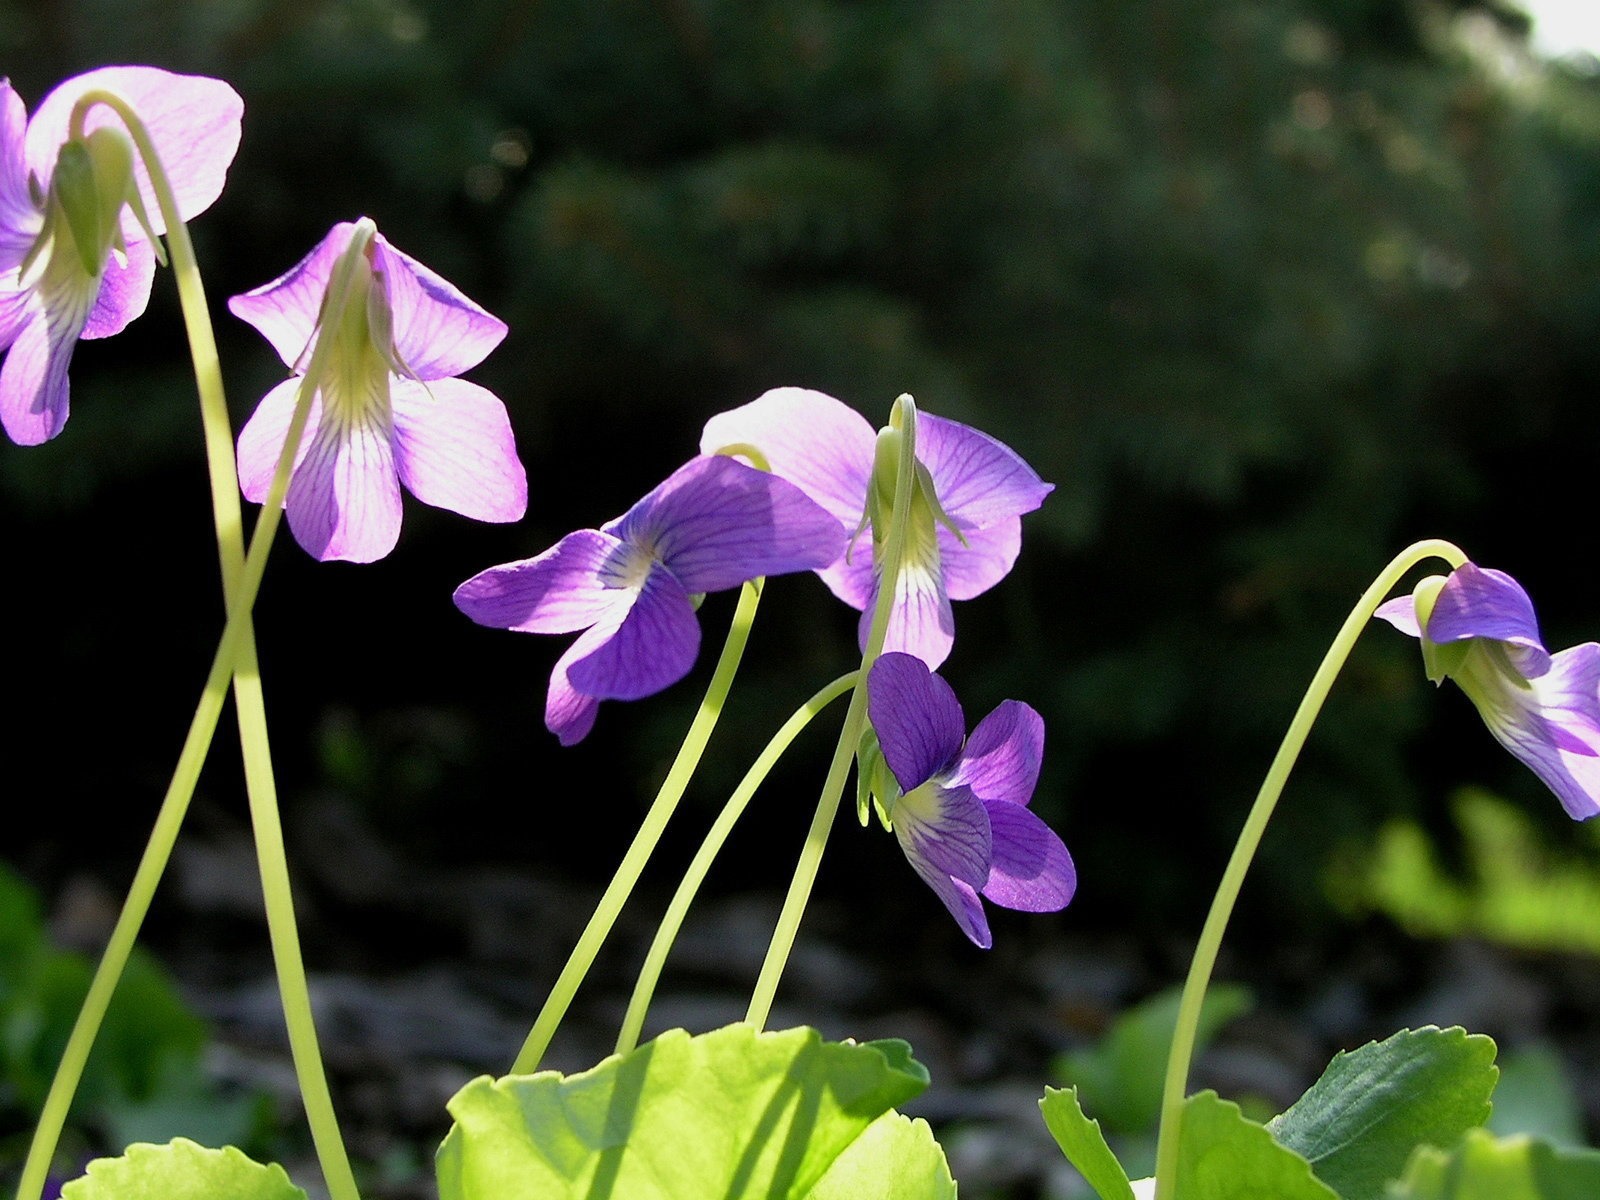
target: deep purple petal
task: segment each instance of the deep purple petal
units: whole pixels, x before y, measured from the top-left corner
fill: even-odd
[[[565,633],[584,629],[602,620],[613,608],[625,611],[632,601],[626,593],[601,582],[602,567],[625,549],[617,538],[595,530],[581,530],[568,535],[550,549],[533,558],[489,568],[459,585],[453,599],[462,612],[481,625],[535,633]]]
[[[27,120],[23,102],[7,80],[0,79],[0,275],[17,268],[41,230],[44,221],[29,194],[24,143]]]
[[[209,207],[219,197],[239,143],[243,102],[233,88],[219,80],[201,76],[181,75],[146,66],[120,66],[98,69],[66,80],[44,98],[27,126],[26,147],[28,166],[48,187],[60,149],[68,135],[71,110],[77,99],[92,90],[106,90],[125,100],[145,124],[171,185],[180,214],[187,221]],[[134,168],[144,205],[156,234],[165,232],[163,218],[143,164],[136,155]],[[86,132],[102,127],[122,129],[121,120],[105,105],[97,105],[87,114]],[[142,235],[130,215],[124,217],[124,231],[129,240]]]
[[[614,634],[587,656],[572,663],[567,674],[574,689],[598,699],[634,700],[649,696],[680,680],[692,668],[700,645],[700,631],[694,608],[685,591],[669,571],[653,564]]]
[[[87,340],[112,336],[145,311],[150,297],[155,269],[154,253],[148,242],[140,240],[128,244],[124,263],[117,263],[115,256],[105,264],[98,293],[79,336]]]
[[[908,559],[896,575],[896,597],[891,609],[883,650],[902,651],[920,657],[932,670],[941,665],[949,655],[954,640],[954,624],[949,598],[945,591],[941,567],[936,553]],[[865,649],[876,599],[876,594],[863,613],[858,625],[858,643]]]
[[[557,736],[562,746],[572,746],[586,737],[593,727],[600,703],[599,699],[579,693],[571,685],[567,674],[573,663],[589,655],[615,632],[615,622],[604,622],[583,632],[555,664],[548,689],[545,712],[545,726]],[[626,605],[618,605],[619,610],[625,610]]]
[[[832,397],[809,389],[786,387],[768,391],[750,403],[710,418],[701,438],[701,453],[713,454],[723,447],[741,443],[754,445],[764,454],[773,472],[796,485],[852,532],[865,510],[876,437],[872,426],[860,414]]]
[[[969,789],[932,782],[900,797],[891,808],[891,820],[904,852],[921,873],[947,876],[980,888],[989,876],[991,860],[991,827],[987,809]]]
[[[395,458],[402,484],[421,501],[480,521],[507,522],[519,520],[526,512],[527,484],[504,404],[488,390],[467,381],[439,378],[426,385],[393,378],[391,388]]]
[[[302,380],[296,376],[277,384],[263,398],[241,431],[238,439],[237,458],[241,491],[251,503],[264,503],[285,442]],[[295,470],[303,460],[321,422],[321,396],[313,396],[305,428],[296,457]]]
[[[380,235],[375,238],[374,267],[383,277],[393,319],[394,346],[403,362],[418,379],[429,381],[454,377],[478,364],[505,336],[508,327],[423,264],[395,248]]]
[[[992,935],[977,891],[969,885],[948,875],[931,870],[912,857],[911,865],[934,892],[954,918],[965,935],[980,948],[987,949],[992,946]]]
[[[348,246],[355,224],[345,222],[336,225],[306,257],[278,278],[229,300],[228,307],[234,315],[254,326],[273,346],[288,368],[303,370],[335,262]]]
[[[982,529],[972,528],[963,530],[964,544],[948,529],[941,526],[937,532],[945,592],[951,600],[969,600],[990,589],[1010,572],[1018,556],[1021,538],[1021,518],[1008,516]]]
[[[348,425],[323,419],[293,476],[286,497],[287,518],[298,543],[318,560],[374,561],[387,555],[397,542],[401,521],[401,498],[388,429],[375,421]]]
[[[1421,631],[1417,620],[1414,594],[1409,594],[1386,601],[1375,610],[1374,616],[1387,622],[1402,632],[1414,638],[1421,638]]]
[[[964,714],[951,686],[916,656],[889,651],[874,661],[868,677],[868,714],[887,763],[903,791],[909,793],[947,768],[960,751],[965,731]]]
[[[921,412],[916,423],[916,453],[931,475],[941,507],[958,525],[982,527],[1038,508],[1054,486],[1044,482],[1020,456],[993,437],[960,423]]]
[[[0,366],[0,423],[15,443],[34,446],[54,438],[63,428],[69,413],[68,368],[90,301],[86,296],[78,306],[54,310],[39,310],[23,324]]]
[[[632,544],[646,549],[669,568],[689,593],[704,593],[727,589],[753,578],[821,567],[837,558],[845,535],[839,523],[792,484],[723,455],[693,459],[606,529]]]
[[[1509,574],[1467,563],[1453,571],[1440,590],[1428,622],[1427,634],[1430,641],[1443,644],[1473,638],[1488,638],[1506,643],[1519,669],[1529,678],[1545,673],[1550,659],[1542,644],[1531,600],[1519,584]]]
[[[1042,717],[1028,705],[1020,701],[1006,700],[984,718],[972,732],[948,776],[948,783],[967,785],[986,803],[998,802],[1026,806],[1030,801],[1038,780],[1042,760],[1045,729]]]
[[[1072,898],[1077,884],[1075,866],[1061,839],[1037,815],[1017,804],[997,803],[987,806],[992,828],[991,872],[981,891],[986,898],[1004,907],[1028,912],[1051,912],[1065,907]]]

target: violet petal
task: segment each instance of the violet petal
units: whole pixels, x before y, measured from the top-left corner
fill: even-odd
[[[599,699],[635,700],[651,695],[680,680],[691,669],[699,649],[700,629],[689,597],[670,571],[653,564],[615,632],[592,652],[571,664],[567,672],[573,689]]]
[[[1523,687],[1515,683],[1487,699],[1478,689],[1468,690],[1492,734],[1555,793],[1569,816],[1580,821],[1600,814],[1600,644],[1584,643],[1554,655],[1549,670]]]
[[[35,310],[35,315],[23,324],[0,366],[0,423],[10,438],[19,445],[38,445],[55,437],[63,428],[69,413],[69,390],[68,367],[90,302],[84,297],[80,308],[50,311]]]
[[[904,793],[912,791],[945,769],[960,751],[965,731],[964,714],[951,686],[916,656],[888,651],[874,662],[868,676],[868,713],[886,761]]]
[[[1029,912],[1054,912],[1068,905],[1076,890],[1076,873],[1074,863],[1060,838],[1036,814],[1017,804],[998,803],[987,806],[992,828],[991,871],[981,891],[986,898],[1004,907]]]
[[[1020,701],[1006,700],[984,718],[972,732],[948,776],[949,783],[967,785],[986,803],[1000,802],[1024,806],[1030,802],[1038,780],[1042,760],[1045,729],[1042,717],[1028,705]]]
[[[118,263],[114,257],[103,266],[99,288],[79,337],[87,340],[109,337],[119,332],[145,311],[150,297],[155,269],[154,253],[148,242],[140,240],[127,243],[126,263]]]
[[[584,739],[593,728],[600,703],[599,699],[576,692],[567,675],[573,663],[589,655],[614,632],[615,624],[607,623],[587,630],[562,654],[553,668],[546,701],[545,724],[564,747],[572,746]]]
[[[427,382],[456,376],[481,362],[506,336],[507,326],[426,266],[398,250],[379,234],[375,239],[374,268],[382,275],[392,315],[394,346],[402,361],[416,377]]]
[[[1006,576],[1015,564],[1021,546],[1021,522],[1019,517],[1007,517],[983,528],[963,528],[965,544],[948,529],[941,526],[937,531],[944,589],[949,599],[965,601],[984,593]]]
[[[941,507],[957,523],[981,527],[1005,518],[1037,509],[1054,486],[1044,482],[1022,458],[998,440],[959,422],[922,413],[917,420],[916,453],[931,475]]]
[[[318,560],[374,561],[387,555],[397,542],[401,521],[401,496],[387,428],[370,421],[349,426],[322,420],[291,480],[285,503],[289,523],[298,543]]]
[[[458,379],[437,379],[427,385],[394,378],[390,389],[395,459],[401,482],[421,501],[485,522],[519,521],[527,509],[527,476],[517,454],[505,405],[486,388]]]
[[[1507,573],[1466,563],[1452,572],[1440,590],[1428,622],[1427,637],[1435,643],[1448,643],[1473,638],[1487,638],[1507,643],[1521,671],[1530,678],[1544,673],[1549,667],[1549,656],[1542,644],[1533,605],[1523,588]]]
[[[253,503],[264,503],[285,442],[302,381],[301,377],[295,376],[278,384],[265,395],[240,432],[237,449],[238,472],[242,494]],[[294,470],[303,461],[321,421],[321,396],[313,396],[308,417],[296,458]]]
[[[348,246],[355,224],[345,222],[336,225],[308,255],[278,278],[229,300],[228,308],[236,316],[254,326],[273,346],[287,367],[303,371],[335,262]]]
[[[461,584],[454,593],[454,602],[464,614],[481,625],[534,633],[563,633],[581,630],[599,622],[613,609],[627,610],[632,598],[601,581],[601,568],[624,548],[614,536],[593,530],[580,530],[568,535],[550,549],[533,558],[489,568]]]
[[[0,274],[17,269],[42,229],[44,219],[29,195],[24,143],[27,121],[24,104],[7,80],[0,79]]]

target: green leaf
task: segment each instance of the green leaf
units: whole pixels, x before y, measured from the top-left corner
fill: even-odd
[[[1056,1065],[1062,1081],[1074,1087],[1107,1128],[1116,1133],[1141,1133],[1154,1127],[1158,1121],[1166,1062],[1174,1032],[1181,992],[1174,988],[1151,997],[1117,1019],[1107,1034],[1092,1048],[1067,1054]],[[1235,985],[1219,985],[1210,989],[1204,1001],[1196,1039],[1197,1054],[1223,1025],[1252,1007],[1249,989]]]
[[[1582,1113],[1573,1083],[1554,1048],[1546,1043],[1528,1045],[1501,1058],[1499,1082],[1492,1095],[1493,1109],[1485,1127],[1500,1137],[1526,1133],[1560,1146],[1581,1146],[1583,1142]]]
[[[1382,1200],[1387,1182],[1395,1178],[1418,1145],[1449,1145],[1487,1118],[1498,1073],[1494,1064],[1495,1046],[1491,1039],[1456,1028],[1425,1027],[1336,1055],[1319,1080],[1287,1111],[1269,1123],[1275,1138],[1310,1161],[1317,1175],[1346,1200]]]
[[[86,1176],[64,1185],[61,1200],[307,1200],[306,1192],[294,1185],[281,1166],[256,1164],[236,1148],[208,1149],[184,1138],[163,1146],[138,1144],[129,1147],[121,1157],[90,1162]]]
[[[876,1181],[860,1195],[894,1195],[930,1173],[928,1155],[899,1157],[921,1135],[880,1129],[865,1146],[854,1146],[885,1112],[925,1090],[928,1075],[903,1043],[827,1043],[811,1028],[763,1034],[742,1023],[694,1038],[679,1029],[571,1078],[555,1072],[473,1081],[448,1106],[455,1123],[437,1157],[441,1200],[501,1200],[514,1195],[627,1200],[723,1200],[807,1198],[848,1150],[843,1179]]]
[[[1191,1096],[1183,1105],[1176,1195],[1188,1200],[1341,1200],[1336,1192],[1314,1175],[1310,1164],[1303,1157],[1274,1139],[1266,1127],[1246,1119],[1236,1105],[1208,1091]]]
[[[880,1117],[836,1158],[818,1183],[805,1194],[805,1200],[862,1200],[865,1196],[878,1200],[955,1200],[957,1192],[945,1156],[926,1122],[891,1111]]]
[[[1450,1152],[1431,1147],[1419,1149],[1409,1164],[1402,1180],[1388,1191],[1389,1200],[1591,1200],[1600,1195],[1600,1152],[1581,1149],[1561,1149],[1543,1141],[1520,1137],[1498,1139],[1484,1130],[1473,1130]]]
[[[1040,1106],[1047,1126],[1066,1157],[1102,1200],[1135,1200],[1125,1169],[1107,1145],[1099,1121],[1089,1119],[1083,1111],[1075,1088],[1062,1089],[1048,1088]]]

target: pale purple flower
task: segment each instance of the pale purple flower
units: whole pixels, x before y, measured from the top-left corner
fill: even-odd
[[[458,607],[479,624],[533,633],[582,633],[554,666],[544,720],[565,746],[577,743],[591,730],[600,701],[642,699],[681,679],[691,668],[701,643],[694,596],[731,588],[758,577],[813,569],[834,559],[846,536],[839,523],[788,482],[727,457],[700,457],[682,467],[622,516],[600,528],[575,531],[537,557],[491,568],[462,583],[453,596]]]
[[[1507,573],[1465,563],[1446,578],[1434,576],[1420,582],[1413,595],[1389,600],[1374,614],[1421,641],[1427,673],[1436,684],[1452,677],[1471,700],[1494,737],[1553,790],[1570,817],[1581,821],[1600,814],[1600,645],[1590,641],[1552,655],[1544,648],[1531,602],[1523,588]]]
[[[908,527],[884,649],[910,652],[935,669],[948,657],[955,636],[950,601],[971,599],[992,587],[1010,571],[1020,550],[1020,515],[1036,509],[1051,490],[1022,458],[997,440],[958,422],[919,412],[915,425],[916,456],[926,473],[913,493]],[[744,444],[758,449],[776,475],[795,483],[851,531],[861,530],[870,505],[876,433],[864,417],[831,396],[802,388],[780,388],[708,421],[701,439],[702,453]],[[844,552],[817,572],[836,596],[863,612],[858,636],[864,649],[883,563],[876,563],[871,538],[855,537]]]
[[[30,445],[50,440],[62,430],[69,413],[68,367],[77,340],[115,335],[146,309],[156,261],[149,238],[166,230],[144,164],[133,155],[119,118],[104,104],[89,109],[82,140],[69,137],[70,116],[76,102],[89,91],[110,91],[128,104],[147,127],[185,221],[205,210],[219,195],[239,142],[242,100],[225,82],[139,66],[118,66],[91,71],[63,82],[46,96],[31,118],[8,80],[0,80],[0,348],[7,351],[0,372],[0,422],[15,443]],[[56,176],[65,151],[76,167]]]
[[[985,949],[993,943],[980,895],[1003,907],[1030,912],[1058,911],[1069,903],[1076,889],[1076,869],[1061,839],[1027,807],[1037,783],[1043,752],[1044,728],[1041,716],[1024,702],[1005,700],[966,737],[964,715],[952,688],[918,658],[904,653],[885,653],[874,662],[868,677],[869,717],[884,759],[901,793],[883,808],[910,864],[951,912],[966,936]]]
[[[514,522],[526,512],[527,487],[505,407],[491,391],[455,377],[480,362],[504,337],[507,327],[435,273],[397,250],[366,221],[336,225],[313,252],[279,279],[229,301],[230,310],[260,330],[295,374],[266,395],[238,437],[241,490],[254,503],[266,500],[302,382],[320,336],[334,338],[319,380],[285,500],[288,521],[298,543],[316,558],[369,562],[392,551],[401,527],[401,485],[422,501],[484,522]],[[356,255],[352,288],[340,312],[324,301],[336,265],[348,251]]]

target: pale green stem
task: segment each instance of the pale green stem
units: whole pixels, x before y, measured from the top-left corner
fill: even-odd
[[[825,707],[853,686],[857,676],[854,671],[827,685],[796,711],[776,733],[737,786],[704,839],[667,908],[638,976],[615,1048],[616,1054],[626,1054],[635,1048],[662,969],[684,919],[710,867],[757,790],[791,743]]]
[[[758,579],[745,584],[723,649],[706,692],[683,743],[647,814],[541,1009],[509,1073],[519,1076],[536,1072],[554,1034],[638,880],[699,763],[725,703],[746,646],[764,583]]]
[[[1364,592],[1344,622],[1309,685],[1259,791],[1233,851],[1203,927],[1183,990],[1166,1071],[1158,1139],[1155,1200],[1174,1200],[1181,1133],[1182,1108],[1204,999],[1221,941],[1244,880],[1283,789],[1333,683],[1356,642],[1391,589],[1417,564],[1430,558],[1440,558],[1456,568],[1468,560],[1456,546],[1441,540],[1424,540],[1409,547],[1394,558]]]
[[[765,1027],[782,973],[787,964],[837,811],[866,718],[868,674],[886,639],[889,617],[897,595],[899,566],[904,550],[915,471],[915,409],[907,396],[896,402],[905,404],[913,416],[899,446],[889,531],[886,537],[877,597],[861,663],[841,731],[797,865],[752,994],[745,1021],[759,1030]]]

